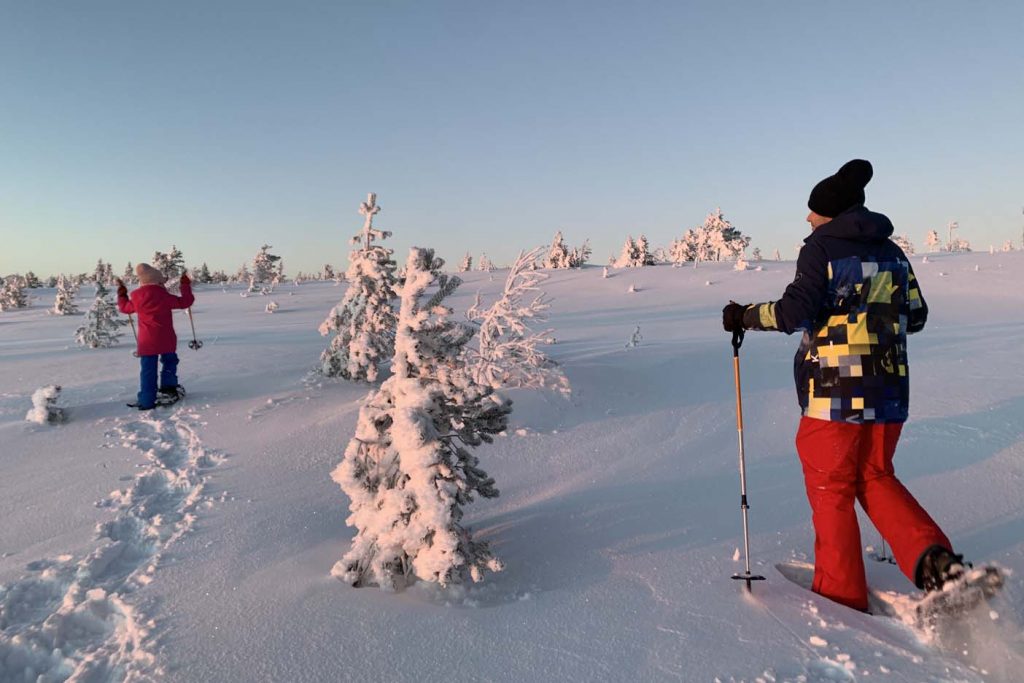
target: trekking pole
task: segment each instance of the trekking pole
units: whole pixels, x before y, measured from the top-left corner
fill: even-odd
[[[138,350],[138,337],[135,326],[133,317],[130,313],[128,315],[129,322],[136,342],[137,349],[133,352],[133,357],[139,357]]]
[[[765,577],[751,574],[750,565],[748,514],[749,507],[747,497],[744,443],[743,433],[742,405],[739,358],[739,349],[743,342],[744,330],[733,330],[732,344],[733,348],[733,361],[736,397],[737,424],[739,451],[739,464],[744,551],[745,571],[741,574],[733,574],[732,579],[745,581],[747,591],[752,592],[752,581],[765,580]]]
[[[188,347],[194,350],[199,350],[202,346],[204,342],[197,340],[195,330],[192,312],[190,307],[187,311],[193,336],[193,340],[189,342]]]

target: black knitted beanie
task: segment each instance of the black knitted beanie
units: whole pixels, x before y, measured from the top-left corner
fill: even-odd
[[[864,188],[874,175],[871,163],[865,160],[855,159],[843,165],[836,174],[830,176],[817,183],[811,192],[807,206],[814,212],[825,217],[834,218],[851,207],[865,202]]]

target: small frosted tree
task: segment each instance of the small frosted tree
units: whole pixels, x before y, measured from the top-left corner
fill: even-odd
[[[195,274],[195,282],[202,284],[208,284],[212,283],[213,279],[206,262],[203,262],[199,270]]]
[[[777,261],[781,261],[781,254],[778,248],[776,248],[773,253],[773,260]]]
[[[6,279],[0,292],[0,311],[10,310],[28,307],[28,301],[23,289],[23,284],[19,276],[11,276]]]
[[[77,294],[77,290],[74,286],[70,285],[64,276],[60,275],[57,281],[57,288],[54,305],[50,312],[55,315],[73,315],[78,313],[79,311],[75,303],[75,299]]]
[[[564,242],[562,234],[559,230],[555,235],[544,259],[543,264],[543,268],[554,269],[562,269],[570,267],[570,252]]]
[[[136,277],[134,272],[134,268],[131,262],[129,261],[126,266],[123,272],[121,279],[127,284],[131,284],[136,281]]]
[[[280,257],[270,253],[271,245],[265,244],[260,247],[252,262],[252,270],[251,281],[257,284],[263,284],[272,282],[277,274],[277,267],[275,264],[280,261]]]
[[[570,391],[569,382],[557,364],[543,353],[541,347],[554,343],[550,329],[536,330],[532,326],[547,322],[547,312],[550,307],[550,301],[540,288],[540,284],[549,277],[544,272],[529,269],[529,264],[535,261],[543,250],[539,248],[528,252],[521,252],[509,270],[501,297],[489,307],[482,308],[479,292],[474,303],[467,312],[467,318],[479,328],[476,348],[467,347],[467,364],[475,382],[495,388],[514,387],[548,388],[568,395]]]
[[[1014,248],[1012,240],[1006,240],[1001,250],[1001,251],[1005,252],[1009,252],[1014,251]]]
[[[493,266],[486,253],[482,253],[482,254],[478,263],[478,270],[484,272],[489,272],[493,270]]]
[[[156,251],[153,256],[151,265],[162,272],[168,283],[173,283],[179,280],[180,276],[185,270],[185,264],[182,252],[173,244],[172,249],[167,253]]]
[[[941,247],[942,242],[941,238],[936,230],[931,230],[927,232],[926,243],[929,252],[933,252],[938,251]]]
[[[909,238],[903,235],[893,235],[891,239],[904,253],[905,255],[910,256],[914,255],[915,251],[912,243]]]
[[[755,247],[752,251],[751,255],[754,261],[759,262],[763,261],[763,257],[761,251],[759,247]]]
[[[386,590],[401,589],[418,579],[446,585],[482,580],[484,571],[501,571],[502,565],[485,542],[474,538],[470,529],[462,524],[463,508],[478,496],[492,498],[498,495],[494,480],[483,471],[471,449],[492,441],[492,435],[505,430],[511,403],[493,394],[493,389],[476,384],[462,361],[464,348],[474,334],[471,326],[451,320],[451,309],[442,303],[462,282],[441,272],[443,262],[429,249],[412,248],[407,261],[396,334],[393,373],[376,392],[372,392],[360,410],[356,431],[332,477],[350,499],[348,524],[357,530],[350,549],[332,569],[332,575],[353,586],[377,585]]]
[[[589,260],[592,254],[592,250],[590,246],[589,239],[586,239],[581,246],[577,248],[573,248],[569,256],[569,268],[582,268]]]
[[[470,253],[466,252],[459,266],[459,272],[468,272],[472,270],[472,257]]]
[[[350,284],[341,302],[331,310],[319,329],[322,336],[334,335],[320,357],[320,370],[324,375],[352,380],[374,382],[378,374],[378,366],[393,354],[396,317],[391,303],[396,297],[395,288],[397,281],[395,274],[396,264],[392,257],[393,251],[373,242],[391,237],[391,233],[373,227],[373,218],[380,211],[375,194],[370,193],[367,200],[360,205],[359,213],[364,216],[363,229],[351,239],[351,243],[360,247],[350,253],[346,278]]]
[[[116,306],[108,297],[109,292],[102,282],[97,282],[95,299],[92,306],[88,312],[84,323],[76,332],[76,342],[80,345],[92,348],[103,348],[112,346],[117,343],[122,333],[120,329],[128,322],[119,318]]]
[[[25,275],[25,284],[24,282],[26,288],[33,289],[42,287],[42,284],[38,278],[33,271],[27,271]]]
[[[320,275],[320,279],[325,280],[332,280],[335,276],[335,272],[333,267],[330,263],[325,263],[323,267]]]
[[[626,239],[624,243],[618,259],[614,259],[614,266],[618,268],[635,267],[639,256],[639,251],[636,243],[630,234]]]

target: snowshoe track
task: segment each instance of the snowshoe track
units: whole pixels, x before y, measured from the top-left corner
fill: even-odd
[[[220,460],[220,455],[204,447],[197,433],[198,415],[183,409],[163,419],[148,416],[122,421],[107,435],[124,446],[141,452],[147,460],[127,488],[115,491],[96,506],[115,510],[114,519],[96,524],[97,547],[82,560],[67,555],[28,564],[29,574],[8,586],[0,586],[0,683],[74,681],[93,683],[154,680],[164,673],[152,650],[154,621],[139,613],[132,599],[133,593],[153,580],[164,551],[194,526],[199,507],[210,499],[204,493],[207,471]]]

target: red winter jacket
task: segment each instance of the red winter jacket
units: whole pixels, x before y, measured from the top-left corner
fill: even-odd
[[[172,319],[172,309],[187,309],[195,302],[190,283],[183,282],[181,286],[181,296],[176,296],[167,291],[163,285],[157,284],[143,285],[133,291],[129,298],[125,296],[118,296],[118,309],[125,314],[137,313],[138,317],[138,356],[144,356],[175,352],[177,341]]]

